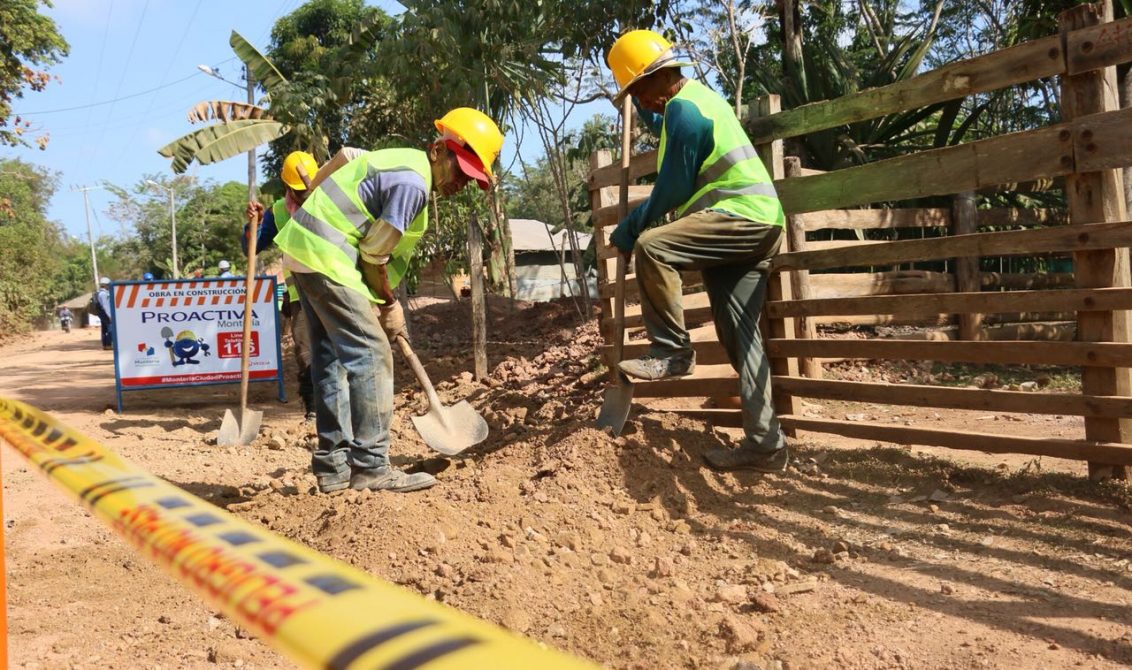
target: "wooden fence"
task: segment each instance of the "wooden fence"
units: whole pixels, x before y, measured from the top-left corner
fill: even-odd
[[[1132,222],[1127,221],[1119,169],[1132,164],[1132,109],[1117,109],[1114,65],[1132,60],[1132,18],[1112,22],[1110,5],[1081,5],[1062,14],[1059,34],[944,67],[892,85],[782,112],[773,96],[751,104],[748,133],[770,171],[787,214],[786,250],[773,261],[762,330],[772,366],[775,407],[788,433],[803,430],[897,443],[1052,456],[1088,461],[1091,477],[1124,476],[1124,466],[1132,463],[1132,358],[1128,246],[1132,244]],[[1059,77],[1062,89],[1062,122],[1051,126],[898,157],[827,173],[805,170],[781,153],[784,139],[1044,78]],[[989,364],[1082,366],[1083,393],[1043,393],[824,380],[819,361],[830,358],[894,359]],[[1084,416],[1086,439],[1039,438],[802,417],[797,410],[798,397],[968,410]],[[735,396],[739,384],[715,335],[706,293],[694,289],[699,276],[688,275],[684,307],[699,365],[691,377],[636,384],[637,398]],[[604,150],[591,156],[590,186],[607,357],[611,351],[610,320],[616,252],[607,239],[617,220],[620,168]],[[919,319],[949,321],[954,314],[960,328],[959,341],[817,339],[814,324],[824,319],[890,324]],[[1040,180],[1063,180],[1068,212],[974,211],[974,193]],[[991,341],[986,328],[989,315],[1064,314],[1075,318],[1076,341]],[[1036,277],[979,272],[978,257],[1071,253],[1076,271],[1071,275]],[[932,227],[950,234],[926,240],[807,242],[806,231],[831,227],[862,229]],[[952,273],[890,270],[860,274],[811,274],[825,269],[882,268],[953,258]],[[880,203],[953,195],[954,205],[946,209],[853,209]],[[629,172],[634,181],[656,171],[656,154],[652,152],[632,157]],[[696,410],[719,425],[742,425],[738,410]],[[630,333],[623,353],[627,358],[642,354],[648,343]],[[642,325],[640,306],[626,308],[626,324],[632,329]],[[650,186],[630,187],[630,208],[648,197]],[[1005,223],[1022,224],[1023,230],[984,232]],[[637,295],[634,275],[628,275],[627,298]]]

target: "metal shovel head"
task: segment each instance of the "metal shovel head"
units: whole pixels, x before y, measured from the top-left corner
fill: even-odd
[[[629,415],[634,391],[633,385],[623,373],[618,372],[618,381],[607,388],[604,395],[604,399],[597,420],[597,427],[602,428],[610,428],[613,436],[619,436]]]
[[[226,446],[249,445],[257,438],[262,422],[262,411],[246,409],[242,413],[242,420],[238,422],[231,409],[227,409],[222,420],[221,426],[217,435],[217,446]]]
[[[436,452],[446,455],[455,455],[472,446],[485,440],[489,432],[488,424],[467,401],[461,401],[454,405],[446,407],[431,406],[425,415],[411,417],[415,428],[428,446]]]

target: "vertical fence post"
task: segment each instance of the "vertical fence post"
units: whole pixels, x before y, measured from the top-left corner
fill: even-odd
[[[473,212],[468,223],[467,237],[471,294],[474,365],[475,380],[484,380],[487,376],[486,333],[486,307],[482,255],[482,237],[477,215]]]
[[[1071,225],[1126,220],[1121,171],[1115,169],[1095,172],[1070,174],[1066,178],[1066,192]],[[1062,119],[1068,121],[1091,114],[1117,109],[1115,67],[1062,77]],[[1129,287],[1129,253],[1127,248],[1074,253],[1075,284],[1081,288]],[[1132,329],[1127,311],[1079,311],[1077,318],[1077,340],[1085,342],[1108,342],[1129,343]],[[1132,372],[1127,368],[1108,368],[1085,366],[1082,373],[1082,391],[1089,395],[1132,395]],[[1078,5],[1058,16],[1064,54],[1068,32],[1112,20],[1112,4],[1107,0],[1103,3]],[[1086,417],[1085,422],[1086,439],[1124,443],[1132,442],[1132,420],[1124,419]],[[1089,477],[1094,480],[1127,477],[1124,466],[1089,462]],[[1076,128],[1072,134],[1072,147],[1066,146],[1066,151],[1074,154],[1090,151],[1091,133],[1087,128]]]
[[[970,234],[977,232],[978,218],[977,220],[976,194],[972,191],[956,194],[952,206],[952,235]],[[980,257],[965,257],[954,259],[957,292],[981,292]],[[984,315],[973,313],[958,314],[959,340],[972,341],[982,339],[981,330]]]
[[[600,150],[590,155],[591,181],[590,186],[591,212],[595,213],[600,209],[614,204],[615,200],[612,187],[595,187],[592,178],[592,173],[600,168],[614,164],[610,150]],[[596,263],[598,274],[598,290],[600,295],[602,287],[609,285],[615,278],[616,270],[616,257],[601,259],[601,255],[609,249],[608,236],[604,228],[600,229],[595,226],[593,230],[593,238],[598,259]],[[613,304],[611,298],[600,298],[601,322],[613,316]],[[609,345],[613,344],[610,328],[603,325],[601,329],[604,342]],[[611,364],[611,374],[615,374]]]
[[[797,215],[786,213],[786,223],[787,251],[798,252],[806,250],[806,232]],[[793,297],[798,300],[810,299],[812,295],[808,270],[790,271],[790,283]],[[800,357],[798,361],[800,372],[803,376],[820,380],[823,376],[822,366],[818,359],[810,357]],[[815,339],[817,335],[814,320],[804,316],[795,318],[795,328],[794,337],[801,339]],[[787,156],[784,160],[784,177],[789,178],[801,176],[801,159],[796,156]]]
[[[782,179],[785,174],[783,144],[780,139],[769,143],[757,145],[755,148],[773,180]],[[764,310],[760,324],[765,345],[767,339],[789,339],[794,337],[795,331],[794,319],[769,319]],[[792,300],[791,283],[783,281],[781,272],[774,272],[768,276],[767,301]],[[765,117],[781,111],[781,100],[779,95],[759,96],[750,106],[749,113],[753,116]],[[796,415],[796,400],[792,395],[772,386],[772,391],[775,409],[777,416]],[[793,358],[771,357],[770,362],[772,375],[796,376],[798,372],[798,360]],[[796,436],[795,431],[792,429],[784,431],[792,437]]]

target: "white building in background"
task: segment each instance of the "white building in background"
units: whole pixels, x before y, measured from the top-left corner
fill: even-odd
[[[547,225],[540,221],[528,219],[509,219],[515,260],[517,299],[529,301],[547,301],[562,297],[581,294],[581,288],[576,276],[571,247],[565,229],[552,235]],[[584,254],[590,243],[592,235],[583,233],[576,233],[579,254]],[[585,282],[591,296],[597,298],[596,275],[591,271]],[[563,265],[559,263],[560,253],[564,261]]]

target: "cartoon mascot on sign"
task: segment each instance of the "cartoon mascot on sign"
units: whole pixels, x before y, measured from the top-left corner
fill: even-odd
[[[171,361],[174,366],[178,366],[186,364],[200,364],[193,357],[200,353],[210,357],[209,346],[203,339],[199,338],[191,331],[185,330],[177,334],[175,340],[169,339],[173,333],[161,333],[166,337],[164,345],[169,351]]]

